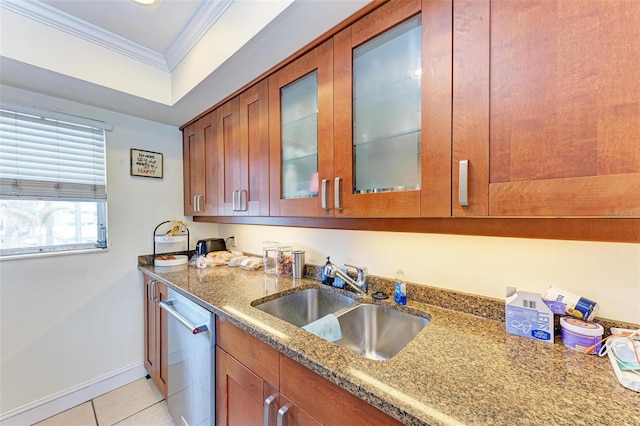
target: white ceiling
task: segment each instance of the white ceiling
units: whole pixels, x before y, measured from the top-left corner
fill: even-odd
[[[280,62],[370,2],[365,0],[160,0],[159,6],[152,8],[137,5],[129,0],[0,0],[0,84],[14,87],[177,126],[181,125],[210,107]],[[82,70],[74,65],[79,57],[91,57],[91,68]],[[76,42],[93,47],[90,54],[77,48]],[[126,76],[138,76],[139,84],[132,84]],[[58,40],[51,58],[49,44],[55,43],[54,39]]]
[[[162,0],[157,7],[145,7],[128,0],[105,0],[91,1],[69,0],[41,0],[41,2],[89,23],[121,36],[148,48],[161,53],[166,51],[195,13],[205,2],[201,0]]]

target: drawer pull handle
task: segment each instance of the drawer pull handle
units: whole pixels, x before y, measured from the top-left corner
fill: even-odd
[[[289,410],[289,406],[285,405],[278,410],[277,421],[277,426],[284,426],[286,423],[288,426],[288,422],[285,423],[284,420]]]
[[[263,426],[269,426],[269,422],[271,410],[273,404],[276,399],[276,395],[272,395],[267,398],[266,398],[264,403],[263,420]]]

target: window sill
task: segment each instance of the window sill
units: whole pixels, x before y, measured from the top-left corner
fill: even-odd
[[[38,258],[59,256],[76,255],[80,254],[101,253],[105,253],[109,251],[108,248],[96,248],[92,249],[84,249],[55,252],[34,253],[0,256],[0,261],[15,260],[20,260]]]

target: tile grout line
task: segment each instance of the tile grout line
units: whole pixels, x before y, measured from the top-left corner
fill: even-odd
[[[121,423],[130,418],[158,404],[160,404],[164,401],[166,400],[162,399],[161,400],[154,403],[137,412],[130,415],[112,424],[114,426]]]
[[[94,399],[91,399],[90,401],[94,416],[96,426],[99,426],[99,424],[95,407],[94,403]]]

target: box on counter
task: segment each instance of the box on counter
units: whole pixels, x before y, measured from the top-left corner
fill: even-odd
[[[505,306],[506,328],[507,333],[542,341],[554,343],[554,317],[552,312],[542,299],[540,294],[522,291],[517,291],[516,287],[507,287]]]

